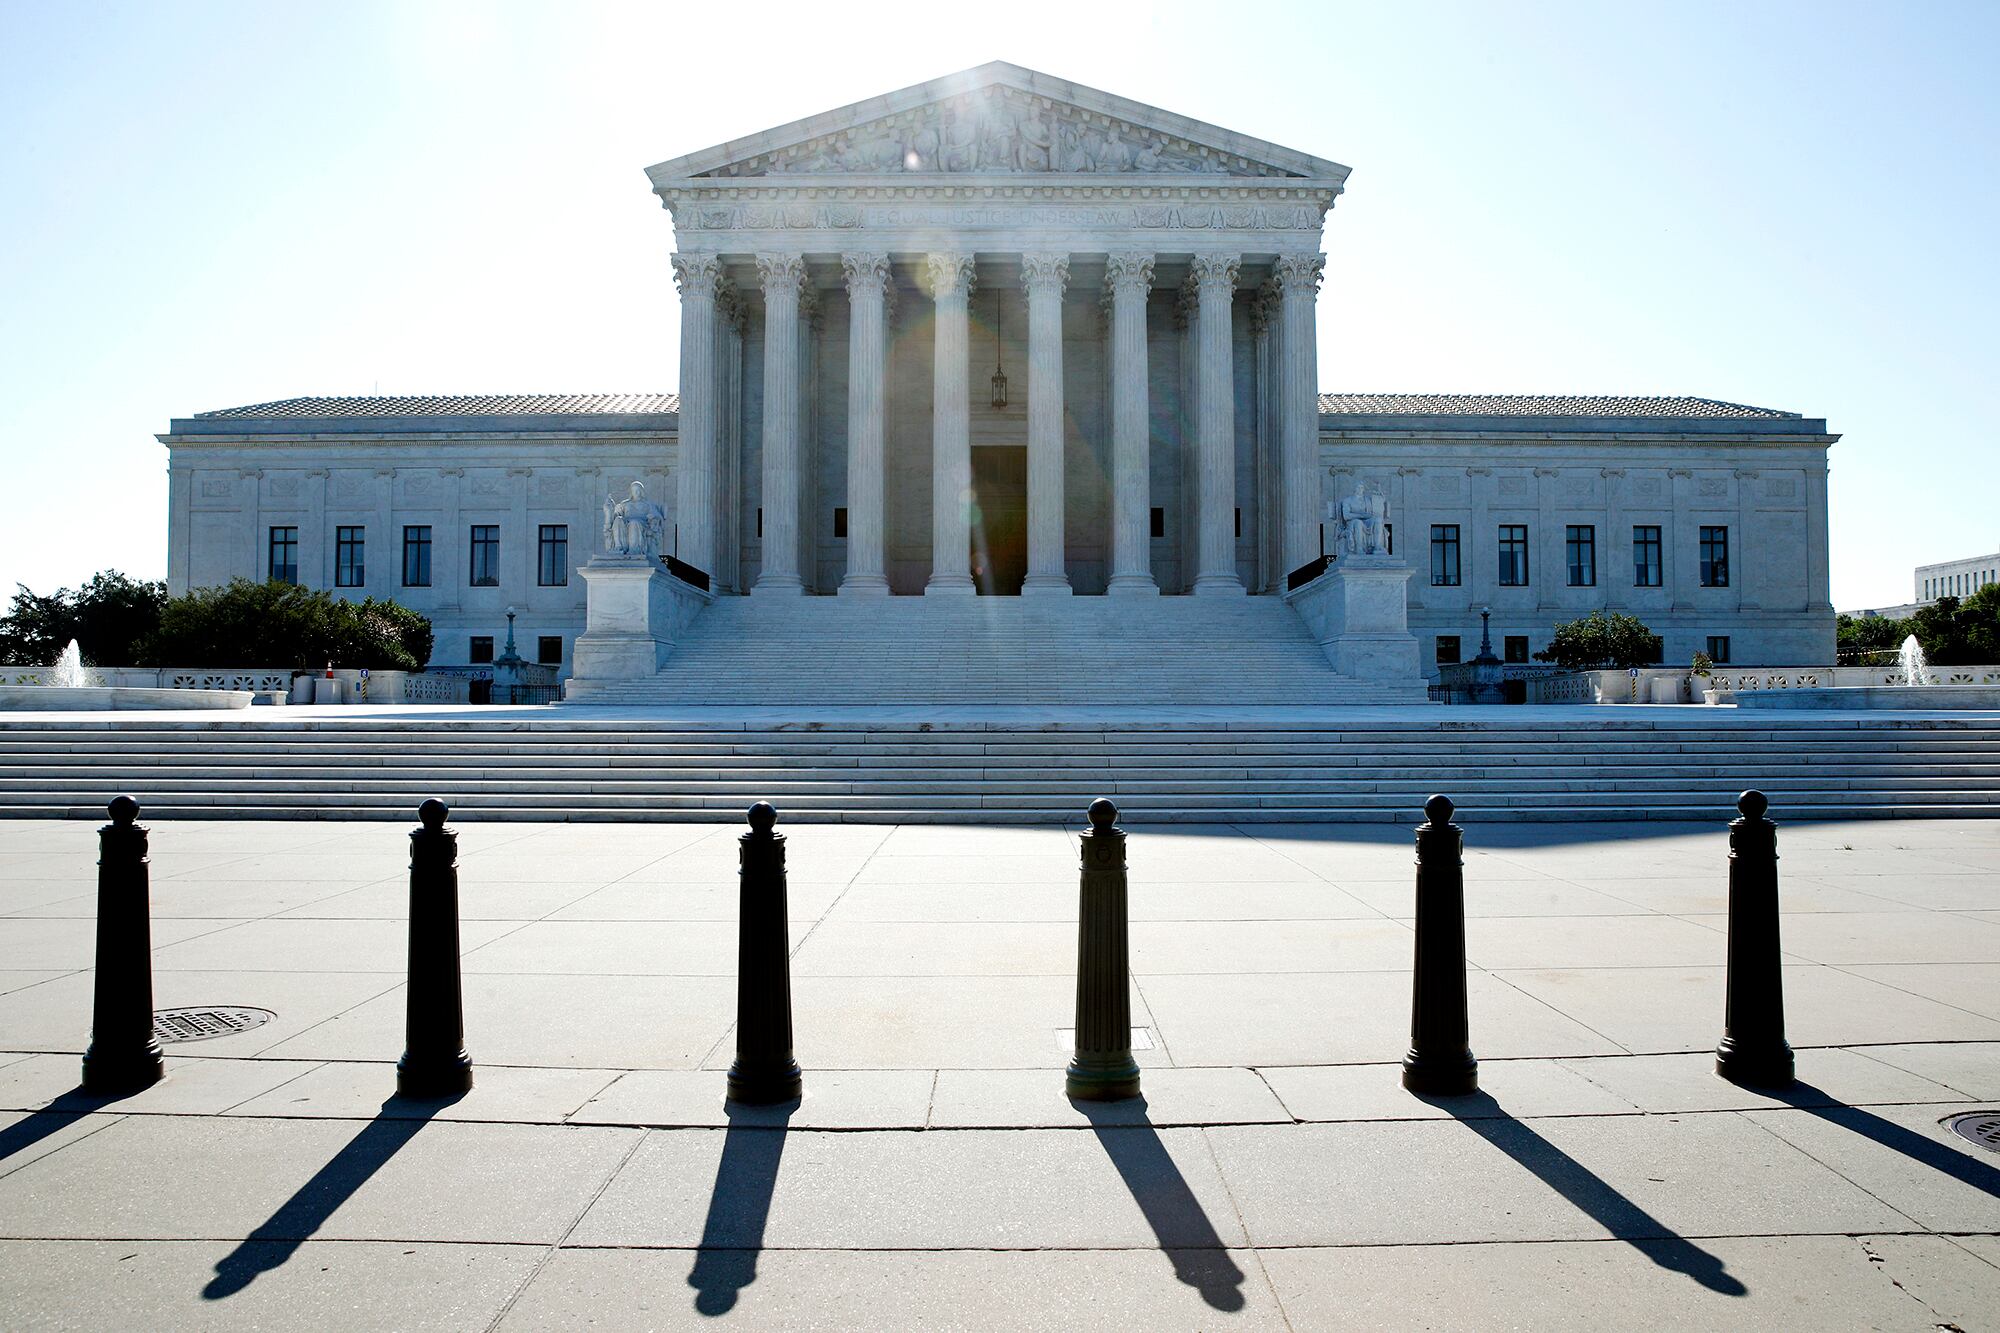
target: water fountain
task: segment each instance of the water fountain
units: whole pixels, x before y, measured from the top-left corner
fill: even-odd
[[[1914,634],[1906,637],[1898,653],[1899,667],[1903,686],[1933,686],[1938,683],[1934,674],[1930,671],[1927,660],[1921,645]]]
[[[101,686],[105,683],[99,674],[91,670],[84,664],[78,642],[73,638],[64,649],[51,669],[47,682],[50,687],[64,689]]]
[[[0,683],[0,713],[15,711],[97,711],[143,709],[234,709],[248,707],[253,697],[251,691],[220,689],[177,689],[152,686],[107,686],[103,674],[84,663],[78,642],[72,639],[43,678],[45,683],[33,685]]]

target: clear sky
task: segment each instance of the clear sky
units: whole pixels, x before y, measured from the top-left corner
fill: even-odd
[[[157,577],[165,568],[165,450],[153,438],[175,415],[302,394],[659,390],[675,387],[677,328],[670,225],[641,172],[650,163],[992,59],[1005,59],[1342,162],[1355,170],[1324,235],[1330,270],[1320,309],[1321,386],[1329,390],[1697,394],[1824,416],[1832,429],[1833,599],[1844,608],[1904,601],[1914,564],[2000,549],[1993,416],[1999,301],[2000,4],[1492,4],[916,5],[171,3],[0,0],[0,594],[20,580],[43,592],[108,566]]]

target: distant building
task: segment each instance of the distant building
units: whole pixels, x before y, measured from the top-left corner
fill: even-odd
[[[1916,567],[1914,574],[1914,591],[1918,605],[1926,605],[1946,596],[1967,597],[1988,585],[2000,580],[2000,552]]]

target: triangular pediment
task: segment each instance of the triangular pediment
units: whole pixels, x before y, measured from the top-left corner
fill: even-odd
[[[1345,166],[1014,65],[996,62],[841,108],[666,162],[647,169],[656,187],[699,178],[937,176],[1102,175],[1106,174],[1303,179],[1339,187],[1349,172]]]

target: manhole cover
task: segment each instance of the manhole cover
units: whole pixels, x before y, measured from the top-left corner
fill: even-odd
[[[154,1011],[153,1030],[156,1040],[162,1043],[198,1041],[231,1035],[260,1027],[276,1016],[272,1011],[254,1007],[232,1006],[212,1006],[167,1009]]]
[[[1991,1152],[2000,1152],[2000,1112],[1990,1111],[1980,1111],[1953,1116],[1944,1122],[1955,1134]]]

